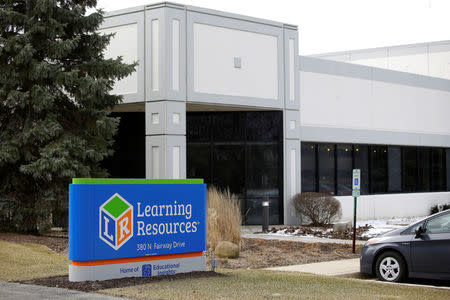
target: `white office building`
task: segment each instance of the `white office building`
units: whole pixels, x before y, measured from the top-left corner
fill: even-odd
[[[208,184],[229,188],[239,196],[246,224],[260,224],[261,201],[270,201],[270,222],[274,224],[298,223],[290,202],[292,196],[303,191],[325,192],[335,195],[342,203],[344,220],[352,217],[351,179],[353,168],[361,169],[361,195],[358,199],[358,218],[367,219],[427,215],[432,205],[450,202],[450,42],[443,42],[328,54],[311,57],[298,56],[298,26],[202,8],[170,3],[160,3],[107,13],[101,32],[116,34],[105,54],[109,57],[123,56],[126,62],[139,61],[136,73],[116,83],[113,92],[124,95],[124,102],[113,110],[122,119],[116,144],[116,156],[106,163],[112,177],[181,178],[204,178]]]

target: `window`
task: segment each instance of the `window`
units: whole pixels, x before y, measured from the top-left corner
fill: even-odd
[[[244,193],[242,184],[244,181],[244,147],[241,145],[219,145],[215,147],[213,159],[214,169],[212,179],[212,184],[219,187],[228,187],[232,193],[239,195]]]
[[[203,144],[193,144],[187,147],[187,178],[201,178],[205,180],[205,182],[209,183],[211,179],[211,147],[209,143]]]
[[[301,143],[301,176],[302,192],[315,192],[317,189],[317,183],[316,179],[317,175],[316,168],[316,151],[317,145],[310,143]]]
[[[441,191],[445,190],[444,187],[445,181],[444,162],[445,162],[443,149],[439,148],[436,148],[432,149],[432,157],[431,164],[432,172],[431,170],[432,175],[432,179],[431,188],[432,191]]]
[[[337,144],[301,142],[301,176],[303,192],[321,192],[333,194],[340,196],[351,195],[351,189],[352,169],[361,169],[361,195],[387,193],[403,193],[441,191],[450,190],[450,149],[425,147],[414,147],[352,144]]]
[[[186,141],[187,149],[186,174],[188,178],[204,178],[209,187],[213,185],[221,189],[226,188],[238,196],[244,223],[249,224],[260,224],[262,210],[261,205],[262,201],[270,201],[270,224],[282,224],[283,216],[283,116],[281,111],[271,112],[267,111],[261,112],[251,111],[253,112],[188,112],[186,116]]]
[[[401,168],[401,147],[388,147],[388,192],[401,192],[402,188],[401,183],[402,183]]]
[[[369,194],[369,165],[368,150],[368,146],[366,145],[356,145],[355,144],[353,153],[354,155],[354,168],[356,169],[360,169],[361,174],[360,187],[360,193],[363,194]]]
[[[417,152],[416,148],[408,147],[403,148],[403,164],[402,168],[403,178],[403,192],[416,192],[417,182]]]
[[[336,145],[337,163],[337,195],[352,195],[352,145],[342,145]]]
[[[244,123],[243,114],[231,112],[220,112],[222,113],[217,113],[212,117],[213,125],[213,137],[214,141],[221,142],[244,141]]]
[[[450,149],[446,149],[446,175],[447,187],[447,191],[450,191]]]
[[[418,148],[417,151],[417,192],[430,192],[430,178],[431,164],[430,166],[431,160],[431,148]]]
[[[424,225],[424,222],[419,222],[421,223],[418,223],[406,230],[401,233],[403,236],[403,234],[406,235],[415,234],[415,232],[419,227]]]
[[[146,174],[145,160],[146,152],[145,127],[145,113],[141,112],[121,112],[119,113],[111,113],[111,117],[120,117],[121,121],[118,126],[118,131],[113,143],[112,148],[114,150],[114,154],[101,162],[101,167],[107,169],[111,178],[145,178]]]
[[[186,120],[186,139],[190,142],[205,142],[211,140],[211,119],[209,114],[205,113],[190,113],[188,118]]]
[[[282,114],[275,114],[272,112],[247,112],[246,115],[246,133],[247,141],[282,141],[282,132],[279,125],[283,123]]]
[[[370,146],[370,181],[371,193],[375,194],[378,193],[386,193],[387,189],[387,147],[383,146]]]
[[[269,145],[265,145],[252,144],[248,145],[247,152],[248,156],[247,163],[247,191],[254,193],[258,190],[260,194],[266,194],[270,192],[271,195],[278,196],[279,193],[278,189],[279,181],[279,167],[278,160],[279,162],[278,144]]]
[[[335,194],[335,145],[331,144],[318,144],[318,162],[319,192],[327,193],[331,194]]]
[[[426,233],[432,234],[443,233],[450,233],[450,214],[445,214],[438,217],[432,219],[427,222],[426,227]]]

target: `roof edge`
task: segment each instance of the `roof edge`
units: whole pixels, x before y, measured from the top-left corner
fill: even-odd
[[[398,71],[367,66],[336,61],[313,57],[303,56],[299,56],[299,70],[302,71],[349,77],[361,79],[378,81],[424,88],[439,90],[450,92],[450,80],[446,79]]]

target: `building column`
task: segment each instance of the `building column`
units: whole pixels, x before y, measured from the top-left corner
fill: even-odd
[[[184,102],[168,101],[159,101],[155,102],[146,102],[146,178],[161,179],[173,179],[186,178],[186,106]]]
[[[286,25],[283,32],[284,40],[284,88],[284,96],[285,97],[283,118],[284,128],[284,201],[283,205],[284,209],[284,224],[298,224],[302,221],[296,215],[291,202],[293,196],[300,192],[301,186],[301,172],[300,166],[301,158],[300,135],[300,105],[299,92],[298,31]]]
[[[161,179],[173,179],[186,178],[186,62],[186,46],[185,13],[184,8],[170,5],[166,3],[147,7],[145,11],[146,45],[145,49],[146,99],[145,115],[146,121],[146,178]]]

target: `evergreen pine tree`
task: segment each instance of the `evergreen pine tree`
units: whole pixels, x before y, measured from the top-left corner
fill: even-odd
[[[119,120],[108,116],[108,111],[115,105],[121,102],[121,96],[110,94],[115,81],[131,74],[135,68],[135,64],[125,64],[120,57],[116,59],[105,59],[103,52],[112,36],[96,32],[103,21],[102,11],[98,10],[88,15],[87,10],[96,7],[96,0],[0,0],[0,220],[10,229],[36,233],[39,222],[48,219],[55,203],[66,203],[68,185],[72,177],[102,177],[108,174],[98,165],[104,158],[112,154],[111,147]]]

